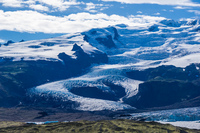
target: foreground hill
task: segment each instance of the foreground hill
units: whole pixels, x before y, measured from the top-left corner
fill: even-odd
[[[25,124],[20,126],[18,125],[21,123],[15,123],[17,124],[10,122],[8,124],[13,127],[1,127],[0,125],[0,132],[19,133],[17,132],[24,133],[29,133],[33,132],[42,133],[49,133],[47,132],[56,133],[56,132],[63,133],[98,133],[102,132],[100,133],[108,132],[106,133],[116,132],[137,133],[144,132],[153,133],[157,132],[162,133],[169,133],[167,132],[174,133],[199,133],[200,131],[198,130],[194,130],[183,128],[175,127],[171,125],[165,125],[154,122],[138,122],[130,120],[113,120],[111,121],[106,120],[102,121],[96,121],[98,122],[90,121],[69,122],[55,123],[40,125]],[[2,121],[1,124],[3,123]]]

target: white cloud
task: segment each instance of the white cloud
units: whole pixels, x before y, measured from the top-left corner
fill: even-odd
[[[49,6],[53,8],[54,9],[58,9],[60,11],[64,11],[71,6],[80,5],[78,4],[83,4],[83,2],[78,2],[75,0],[0,0],[0,4],[1,2],[3,6],[12,7],[27,7],[27,6],[33,9],[37,10],[41,10],[46,11],[47,9],[46,5],[47,6]],[[37,4],[35,3],[39,3],[39,5]]]
[[[156,13],[153,14],[155,15],[160,15],[160,13],[158,12]]]
[[[98,6],[104,6],[101,4],[95,4],[91,2],[90,3],[86,3],[86,7],[85,10],[87,11],[94,12],[98,12],[95,10],[97,7]]]
[[[83,2],[78,2],[75,0],[67,0],[69,1],[63,0],[34,0],[37,1],[41,3],[46,4],[53,7],[54,8],[56,8],[60,10],[60,11],[64,11],[71,6],[78,5],[82,3]]]
[[[142,12],[141,11],[137,11],[137,13],[141,14]]]
[[[196,15],[200,15],[200,11],[198,10],[188,10],[188,12],[195,13]]]
[[[101,0],[104,1],[110,2],[112,1],[124,3],[131,4],[144,4],[144,3],[148,4],[152,4],[167,5],[174,5],[185,6],[189,6],[200,7],[200,4],[195,3],[190,0]]]
[[[0,43],[5,43],[6,41],[2,39],[0,39]]]
[[[104,5],[104,6],[100,8],[100,11],[107,9],[112,6],[114,5]]]
[[[150,23],[154,23],[155,21],[159,21],[165,18],[161,17],[155,17],[139,15],[135,16],[132,15],[128,17],[125,17],[117,15],[109,15],[111,16],[102,13],[96,14],[85,13],[71,14],[67,16],[61,17],[48,15],[46,14],[40,13],[36,11],[18,11],[10,12],[12,11],[5,12],[1,10],[0,11],[0,30],[6,30],[24,32],[34,32],[55,33],[69,33],[80,32],[91,29],[92,28],[98,28],[105,27],[109,25],[114,25],[123,23],[132,26],[140,25]]]
[[[85,10],[91,12],[97,12],[99,9],[101,11],[106,9],[110,7],[108,6],[112,6],[110,5],[96,4],[95,4],[91,2],[89,3],[85,3],[86,7]]]
[[[3,6],[10,7],[22,7],[23,5],[22,6],[23,1],[21,0],[0,0],[0,4],[1,2]]]
[[[30,5],[29,8],[36,10],[45,11],[49,11],[49,8],[45,6],[37,4],[38,5]]]
[[[88,6],[84,9],[87,10],[95,9],[97,5],[91,2],[90,3],[86,3],[86,6]]]
[[[177,6],[173,8],[177,9],[187,9],[189,7],[179,6]]]

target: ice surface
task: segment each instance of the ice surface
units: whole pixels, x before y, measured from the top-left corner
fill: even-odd
[[[175,126],[188,128],[193,129],[200,129],[200,107],[194,107],[192,108],[188,108],[178,109],[168,110],[156,111],[140,113],[134,113],[130,115],[132,116],[123,117],[127,119],[141,120],[150,121],[154,121],[159,122],[165,124],[170,124]]]
[[[91,98],[87,98],[76,95],[70,92],[69,91],[66,85],[66,80],[62,80],[64,81],[60,81],[47,84],[33,88],[29,91],[29,94],[34,94],[39,96],[46,95],[50,95],[54,97],[55,98],[60,98],[64,102],[68,100],[74,101],[79,103],[79,106],[76,108],[74,108],[78,110],[91,111],[108,110],[112,110],[114,111],[119,110],[130,109],[134,109],[134,107],[129,106],[131,105],[124,104],[117,102],[106,100],[97,99]]]
[[[2,45],[0,49],[0,57],[4,57],[8,58],[12,57],[14,58],[13,61],[20,61],[21,59],[26,60],[59,60],[58,55],[60,53],[66,52],[65,53],[73,58],[76,58],[75,54],[74,56],[74,51],[71,51],[75,43],[82,47],[83,51],[89,54],[95,51],[95,50],[98,51],[99,50],[94,47],[93,47],[83,40],[83,36],[80,34],[75,34],[74,36],[72,33],[70,37],[64,36],[59,37],[55,38],[41,40],[37,40],[24,42],[10,44],[7,46]]]
[[[171,122],[167,122],[159,121],[160,123],[165,124],[170,124],[174,126],[187,128],[192,129],[200,129],[200,122],[198,121],[185,121]]]
[[[199,58],[200,48],[200,32],[193,30],[199,28],[199,20],[188,20],[182,21],[166,20],[162,20],[160,23],[153,21],[153,24],[150,19],[148,24],[142,22],[138,20],[138,22],[136,22],[136,26],[122,25],[112,26],[105,28],[99,28],[90,30],[82,33],[78,33],[70,34],[55,38],[40,40],[16,43],[10,44],[7,46],[2,45],[0,49],[0,57],[14,57],[13,61],[26,60],[59,60],[57,55],[64,52],[73,58],[77,58],[76,57],[71,50],[75,43],[80,46],[86,53],[90,54],[98,50],[108,54],[109,60],[109,64],[105,65],[104,68],[126,66],[135,67],[135,63],[144,62],[144,61],[149,62],[148,67],[152,67],[155,61],[161,63],[157,63],[156,66],[161,65],[173,65],[181,67],[184,67],[189,64],[194,63],[200,63],[200,60],[193,59],[195,56]],[[109,48],[105,46],[98,41],[98,38],[105,39],[109,36],[112,37],[110,41],[111,43],[113,41],[116,47],[112,48]],[[149,27],[155,27],[159,29],[153,32],[149,31]],[[142,23],[139,27],[138,23]],[[83,39],[87,36],[87,40]],[[144,69],[147,65],[145,62],[145,64]]]
[[[171,110],[155,111],[151,112],[137,113],[132,114],[131,119],[143,118],[147,121],[159,121],[168,122],[185,121],[196,121],[200,120],[200,107],[195,107],[193,108],[189,108],[177,109]]]
[[[106,92],[113,93],[109,86],[105,85],[102,81],[107,81],[115,85],[119,85],[125,89],[126,94],[125,98],[132,97],[138,93],[138,86],[142,81],[133,80],[126,77],[126,72],[130,70],[139,70],[166,65],[173,65],[179,67],[185,67],[193,63],[200,63],[200,34],[197,30],[199,26],[199,21],[192,20],[186,21],[163,20],[162,22],[152,23],[146,25],[143,23],[139,25],[137,24],[131,26],[122,24],[105,28],[96,28],[82,33],[70,34],[60,37],[42,40],[10,44],[9,46],[2,46],[0,49],[0,57],[14,57],[14,61],[21,60],[22,56],[26,60],[49,60],[54,59],[59,60],[57,56],[60,53],[64,52],[73,58],[77,58],[76,57],[71,50],[75,43],[83,49],[86,53],[90,54],[98,50],[107,54],[108,58],[108,64],[93,65],[85,74],[78,77],[52,83],[43,85],[32,89],[32,93],[40,95],[45,93],[56,97],[63,98],[63,101],[70,100],[80,103],[80,106],[76,109],[83,110],[115,110],[127,108],[132,108],[128,105],[124,105],[122,100],[117,102],[100,99],[87,98],[73,94],[69,91],[74,87],[94,87]],[[105,42],[113,42],[115,46],[109,47],[111,46]],[[104,40],[101,42],[98,40]],[[45,42],[51,42],[49,43],[43,43]]]

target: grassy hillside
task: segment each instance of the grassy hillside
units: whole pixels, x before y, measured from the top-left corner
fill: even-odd
[[[2,128],[13,127],[22,126],[25,124],[23,122],[19,122],[5,121],[1,121],[0,124],[0,129]]]
[[[115,120],[107,121],[109,120],[105,120],[103,121],[92,122],[90,121],[68,122],[46,124],[42,125],[38,125],[26,124],[21,126],[17,126],[17,123],[15,127],[0,128],[0,132],[19,133],[49,133],[47,132],[55,133],[59,132],[60,133],[105,133],[103,132],[110,133],[114,133],[112,132],[121,133],[200,133],[200,131],[198,130],[192,130],[184,128],[175,127],[171,125],[165,125],[154,122],[138,122],[131,120]]]

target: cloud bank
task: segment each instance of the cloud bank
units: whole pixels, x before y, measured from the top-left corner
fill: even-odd
[[[55,10],[64,11],[71,6],[75,6],[81,4],[83,4],[83,2],[78,2],[75,0],[0,0],[0,4],[1,2],[3,6],[8,7],[17,7],[21,8],[25,7],[29,7],[36,10],[41,10],[46,11],[50,10],[47,8],[52,8],[52,10]]]
[[[6,41],[2,39],[0,39],[0,43],[5,43]]]
[[[111,16],[102,13],[92,14],[88,13],[84,13],[84,12],[61,17],[48,15],[46,14],[40,13],[36,11],[12,11],[14,12],[9,11],[5,12],[2,10],[0,10],[0,30],[18,31],[21,32],[28,32],[32,33],[36,32],[51,33],[69,33],[80,32],[91,29],[92,28],[97,28],[106,27],[110,25],[123,24],[121,23],[126,24],[131,26],[142,25],[149,23],[153,23],[161,20],[165,18],[161,17],[155,17],[139,15],[135,16],[131,15],[132,16],[127,17],[116,15],[109,15]]]
[[[200,11],[198,10],[188,10],[188,12],[195,13],[196,15],[200,15]]]
[[[200,4],[195,3],[190,0],[103,0],[101,1],[112,2],[118,2],[130,4],[152,4],[165,5],[169,5],[178,6],[176,5],[183,6],[189,6],[196,7],[200,7]]]
[[[94,12],[92,13],[97,12],[97,9],[101,11],[102,10],[107,9],[109,6],[105,4],[95,4],[91,2],[85,2],[81,1],[79,2],[75,0],[0,0],[0,4],[5,7],[20,8],[28,8],[39,11],[52,12],[60,12],[64,11],[73,6],[77,6],[77,8],[81,8],[81,6],[85,7],[84,9],[85,11]]]

